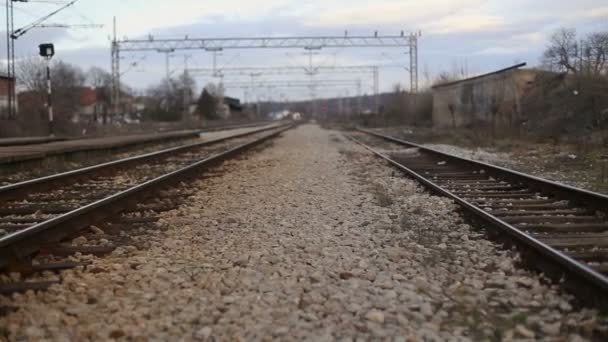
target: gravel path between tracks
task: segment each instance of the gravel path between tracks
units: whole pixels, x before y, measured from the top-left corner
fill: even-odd
[[[582,341],[603,324],[595,310],[573,310],[570,298],[540,283],[539,277],[515,267],[516,255],[501,250],[464,224],[450,200],[426,194],[416,183],[399,175],[361,148],[336,133],[307,125],[286,133],[263,151],[225,164],[226,173],[189,185],[202,190],[189,198],[190,205],[162,214],[159,229],[144,237],[144,249],[124,247],[88,266],[86,271],[76,270],[63,272],[63,282],[47,292],[0,298],[0,305],[16,306],[21,309],[0,319],[0,335],[6,339],[99,340],[111,339],[140,341],[167,340],[270,340],[353,341],[357,340],[420,341],[545,338],[557,341]]]

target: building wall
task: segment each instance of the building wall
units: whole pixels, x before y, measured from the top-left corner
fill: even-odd
[[[8,96],[10,84],[11,86],[13,82],[9,80],[10,79],[4,77],[0,77],[0,96]]]
[[[514,69],[503,72],[489,75],[444,86],[440,86],[433,89],[433,124],[438,127],[465,127],[481,123],[490,125],[496,128],[513,128],[521,118],[521,97],[533,86],[537,73],[533,70]]]
[[[10,86],[12,86],[14,82],[13,82],[7,78],[3,77],[0,77],[0,108],[3,109],[8,108],[8,101],[9,95],[8,97]],[[16,102],[15,105],[16,107]]]

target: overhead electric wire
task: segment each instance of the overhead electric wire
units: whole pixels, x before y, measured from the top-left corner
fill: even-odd
[[[45,21],[56,15],[56,14],[69,7],[75,4],[78,0],[74,0],[61,7],[47,15],[19,29],[18,29],[11,33],[11,38],[15,40],[27,33],[30,30],[40,25]]]

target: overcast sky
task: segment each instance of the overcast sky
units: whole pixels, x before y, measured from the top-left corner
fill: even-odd
[[[574,27],[581,35],[591,31],[608,30],[608,0],[488,0],[379,0],[371,1],[349,0],[302,1],[286,0],[230,0],[212,1],[190,0],[106,0],[102,1],[80,0],[77,4],[51,19],[47,23],[80,24],[104,24],[104,29],[45,29],[33,30],[18,40],[17,57],[35,55],[38,43],[53,42],[57,48],[57,57],[85,68],[95,65],[110,70],[109,38],[111,34],[113,15],[118,18],[119,37],[137,38],[151,34],[157,37],[251,37],[275,35],[343,35],[346,29],[350,35],[371,35],[376,30],[381,34],[393,35],[405,31],[423,31],[420,43],[420,71],[422,83],[442,71],[450,71],[456,66],[466,65],[470,74],[484,73],[519,62],[536,65],[551,33],[561,27]],[[392,65],[381,70],[380,79],[381,90],[388,90],[397,82],[409,84],[407,71],[403,68],[408,62],[405,50],[393,49],[327,49],[314,56],[316,65]],[[298,66],[308,62],[303,50],[286,50],[224,51],[218,58],[218,65],[231,67],[262,66]],[[125,54],[124,66],[136,61],[142,62],[124,75],[124,81],[135,88],[143,89],[165,77],[164,57],[157,53],[142,54]],[[15,11],[16,29],[68,2],[49,0],[36,2],[17,3]],[[172,73],[183,72],[185,54],[191,55],[190,67],[211,67],[212,59],[210,52],[177,52],[171,60]],[[305,96],[307,89],[292,89],[270,90],[274,98],[282,94],[290,98]],[[363,78],[365,92],[371,92],[370,77],[365,75],[338,75],[325,76],[326,78],[343,79]],[[328,90],[327,94],[355,95],[353,87]],[[199,86],[212,80],[197,78]],[[243,97],[242,89],[232,94]]]

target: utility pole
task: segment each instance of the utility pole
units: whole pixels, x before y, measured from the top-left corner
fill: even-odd
[[[186,84],[184,83],[183,91],[184,111],[184,119],[188,118],[189,113],[190,101],[190,94],[189,91],[191,90],[186,88]],[[188,66],[188,60],[193,57],[190,55],[184,55],[184,81],[188,81],[189,79]]]
[[[112,61],[111,65],[112,71],[112,93],[113,115],[117,117],[120,113],[120,76],[121,78],[120,69],[120,51],[118,46],[117,33],[117,27],[116,16],[113,19],[113,35],[111,55],[112,55]]]
[[[362,112],[362,87],[360,79],[357,83],[357,106],[358,114],[361,114]]]
[[[9,78],[8,101],[8,118],[13,119],[16,115],[16,89],[15,91],[16,84],[15,61],[15,39],[13,38],[14,28],[14,12],[13,14],[15,0],[6,0],[6,21],[7,25],[6,28],[7,50],[7,77]]]
[[[373,82],[374,102],[374,107],[375,107],[374,111],[375,113],[379,113],[379,70],[377,66],[374,67],[373,76]]]
[[[49,130],[49,134],[52,138],[54,135],[54,116],[52,102],[52,84],[51,79],[50,62],[51,58],[49,57],[47,60],[46,72],[47,78],[47,104],[48,112]]]

